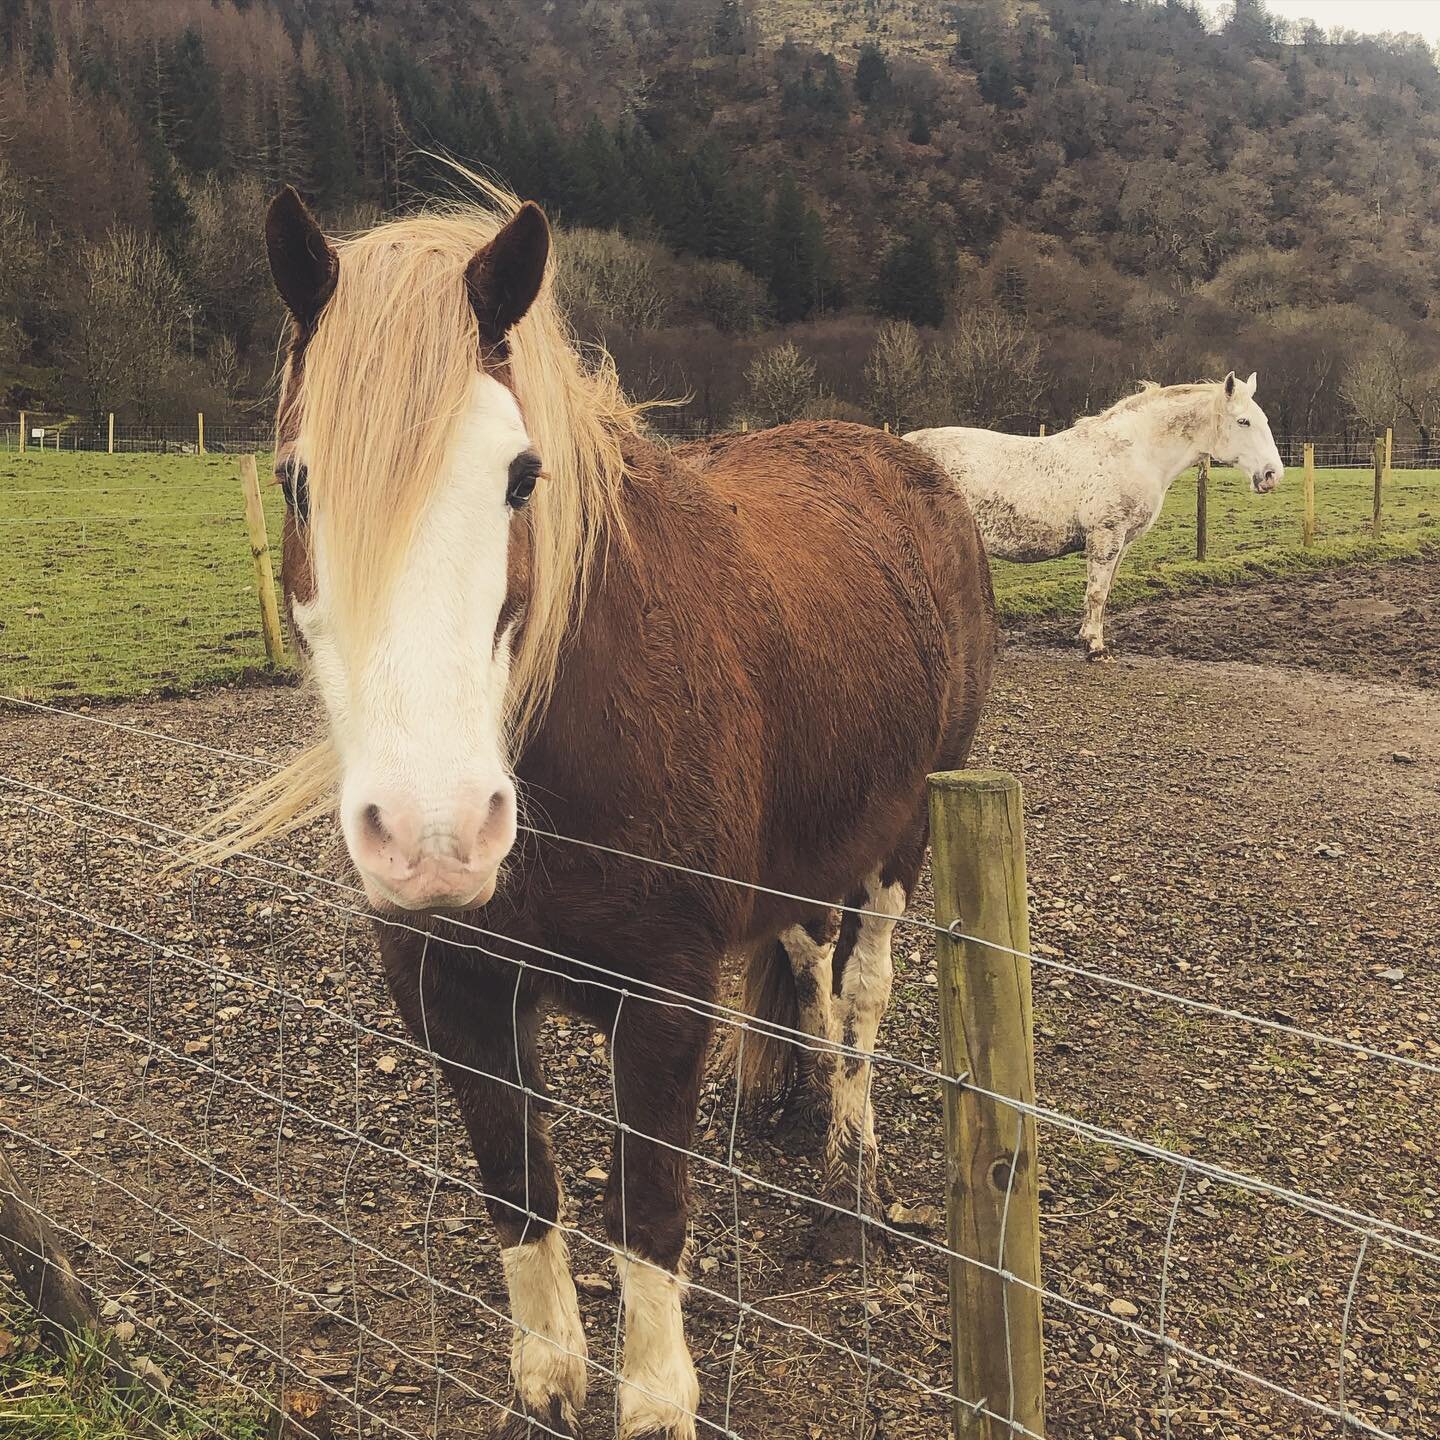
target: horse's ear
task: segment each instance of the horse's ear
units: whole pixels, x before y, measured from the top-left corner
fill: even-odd
[[[527,200],[487,246],[478,251],[467,266],[465,278],[469,297],[477,318],[482,344],[493,347],[502,346],[509,331],[524,317],[540,292],[550,251],[550,229],[542,209]]]
[[[338,256],[295,189],[288,185],[272,199],[267,215],[265,233],[269,265],[279,294],[297,323],[304,329],[313,328],[324,306],[334,292],[339,270]]]
[[[1224,387],[1227,398],[1233,397],[1236,386],[1236,377],[1233,371],[1228,373],[1224,383]]]
[[[1245,383],[1245,386],[1252,399],[1257,389],[1258,372],[1252,372]]]

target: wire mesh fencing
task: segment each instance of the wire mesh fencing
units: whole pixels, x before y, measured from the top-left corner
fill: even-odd
[[[945,1141],[944,1097],[964,1091],[1037,1126],[1049,1435],[1438,1435],[1430,1341],[1440,1320],[1436,1193],[1374,1168],[1374,1155],[1402,1157],[1440,1092],[1440,1047],[1397,1049],[1131,979],[1033,946],[1024,955],[1050,1015],[1073,1014],[1081,1028],[1136,1019],[1155,1045],[1138,1059],[1131,1094],[1056,1095],[1042,1062],[1037,1100],[1018,1103],[942,1066],[937,1038],[938,938],[967,935],[934,919],[921,899],[895,930],[896,979],[887,1025],[873,1057],[792,1031],[789,1044],[865,1064],[890,1203],[874,1214],[827,1193],[814,1136],[745,1110],[722,1050],[733,1056],[758,1032],[747,1016],[535,946],[503,948],[480,919],[454,941],[521,980],[558,972],[620,995],[620,1019],[652,1006],[703,1010],[717,1038],[693,1143],[687,1332],[702,1384],[697,1434],[934,1438],[959,1414],[989,1421],[991,1434],[1028,1434],[1014,1393],[958,1394],[952,1368],[951,1269],[990,1275],[1012,1298],[1028,1287],[1002,1250],[978,1252],[945,1222],[945,1194],[960,1163]],[[371,917],[326,834],[308,834],[271,859],[245,857],[191,873],[161,873],[204,807],[280,757],[267,729],[297,703],[272,694],[218,732],[164,733],[135,718],[12,705],[0,730],[0,1136],[106,1313],[178,1380],[182,1405],[221,1397],[288,1407],[295,1434],[471,1434],[512,1408],[509,1306],[479,1173],[432,1047],[400,1026],[374,960],[374,926],[414,922]],[[474,1076],[548,1113],[569,1201],[561,1216],[579,1286],[590,1394],[587,1433],[610,1433],[626,1366],[619,1290],[625,1263],[600,1207],[622,1137],[603,1034],[555,1013],[540,1033],[546,1091],[500,1071]],[[1256,1085],[1278,1119],[1316,1108],[1320,1128],[1292,1119],[1315,1164],[1231,1095]],[[1354,1095],[1379,1092],[1391,1130],[1371,1136],[1352,1121]],[[611,856],[616,864],[687,869],[685,856]],[[982,1340],[1006,1359],[1015,1338],[1003,1322]],[[559,849],[579,842],[531,829],[521,843]],[[989,1180],[1003,1198],[1016,1191],[1016,1161]]]

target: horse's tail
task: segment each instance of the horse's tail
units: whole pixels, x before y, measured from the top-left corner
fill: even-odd
[[[749,955],[743,979],[741,1009],[757,1023],[731,1030],[729,1049],[744,1105],[751,1108],[770,1107],[785,1099],[794,1083],[797,1049],[788,1037],[799,1025],[799,1001],[793,968],[783,944],[776,938],[758,947]]]

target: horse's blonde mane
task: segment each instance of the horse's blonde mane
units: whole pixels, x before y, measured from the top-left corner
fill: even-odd
[[[519,209],[520,199],[498,183],[456,166],[458,199],[338,240],[339,281],[303,354],[297,399],[313,526],[324,529],[328,552],[338,557],[330,583],[343,587],[335,606],[346,619],[348,647],[363,649],[394,583],[420,517],[437,488],[479,358],[478,324],[465,286],[465,267]],[[565,640],[579,617],[606,534],[624,534],[619,502],[624,469],[622,441],[636,431],[643,408],[626,399],[609,356],[600,350],[585,364],[555,298],[552,262],[537,300],[508,337],[510,383],[546,474],[530,505],[531,583],[522,641],[512,661],[507,699],[507,734],[517,748],[542,716],[552,693]],[[211,861],[299,827],[332,808],[339,766],[328,738],[237,800],[217,821],[220,837],[203,855]]]
[[[1105,409],[1095,414],[1082,417],[1075,422],[1075,428],[1095,424],[1120,414],[1126,413],[1159,397],[1187,398],[1216,390],[1220,382],[1206,381],[1163,386],[1152,380],[1144,380],[1136,391],[1123,397]]]

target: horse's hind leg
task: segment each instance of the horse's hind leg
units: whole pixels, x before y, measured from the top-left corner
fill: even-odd
[[[495,1440],[516,1440],[536,1434],[577,1437],[586,1396],[587,1350],[565,1239],[556,1225],[560,1207],[559,1180],[549,1143],[535,1043],[536,1013],[533,995],[514,995],[504,980],[482,980],[467,969],[463,955],[432,939],[423,953],[416,937],[397,931],[381,942],[392,992],[415,1039],[434,1050],[464,1118],[482,1179],[486,1205],[498,1232],[515,1330],[511,1349],[512,1398],[494,1423]]]
[[[802,1146],[819,1141],[826,1132],[830,1121],[835,1055],[830,1047],[836,1038],[834,1019],[833,960],[838,932],[832,913],[787,928],[779,937],[793,975],[797,1005],[797,1027],[811,1042],[795,1045],[794,1076],[781,1121],[781,1136]]]
[[[922,863],[926,833],[923,821],[909,843],[864,882],[850,899],[836,953],[836,1005],[840,1044],[845,1048],[835,1066],[832,1093],[832,1115],[827,1139],[824,1198],[834,1205],[873,1216],[882,1213],[871,1087],[872,1065],[868,1057],[873,1054],[882,1017],[890,999],[893,977],[892,939],[896,921],[903,915]]]
[[[1086,539],[1087,581],[1084,618],[1078,635],[1089,659],[1102,659],[1107,653],[1103,637],[1104,610],[1126,543],[1125,533],[1117,529],[1098,529],[1088,532]]]
[[[625,1336],[619,1388],[619,1440],[694,1440],[699,1396],[698,1378],[684,1335],[681,1307],[684,1287],[680,1272],[687,1230],[688,1166],[709,1027],[707,1019],[690,1011],[632,998],[621,1002],[611,1031],[617,1129],[605,1204],[606,1224],[621,1282]]]

